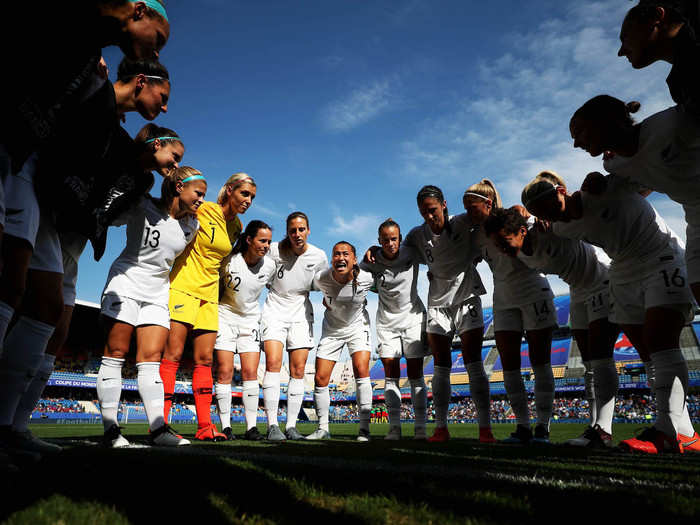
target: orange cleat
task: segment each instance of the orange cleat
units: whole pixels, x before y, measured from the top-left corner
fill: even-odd
[[[636,452],[650,454],[655,454],[667,452],[683,453],[683,449],[680,445],[678,438],[672,438],[653,427],[649,427],[642,432],[636,437],[621,441],[619,447],[623,450],[631,452]]]
[[[679,433],[678,437],[682,451],[700,452],[700,436],[696,431],[693,436],[686,436]]]
[[[433,442],[446,442],[450,439],[450,435],[447,427],[439,427],[435,429],[433,435],[426,441]]]
[[[491,427],[484,427],[479,429],[479,442],[486,444],[496,443],[498,441],[494,438]]]
[[[217,431],[216,426],[212,424],[208,426],[198,429],[195,435],[195,439],[201,441],[215,441],[215,442],[227,440],[227,436]]]

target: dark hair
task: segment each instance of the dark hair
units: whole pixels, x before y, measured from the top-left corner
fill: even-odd
[[[384,228],[395,227],[399,230],[399,235],[401,235],[400,228],[399,224],[395,222],[392,218],[389,218],[382,222],[378,228],[378,235],[381,236],[381,233]]]
[[[419,207],[426,198],[433,198],[437,200],[442,204],[445,200],[442,190],[436,186],[430,185],[426,185],[417,193],[417,203]],[[452,230],[449,220],[449,213],[446,205],[443,212],[444,218],[445,229],[451,236]]]
[[[159,12],[154,9],[148,6],[146,6],[145,12],[148,17],[151,18],[159,18],[165,21],[166,20]],[[156,0],[164,9],[166,8],[165,1],[163,0]]]
[[[359,274],[360,270],[359,266],[356,262],[352,269],[353,277],[352,284],[353,296],[357,290],[357,278]],[[333,247],[333,252],[337,246],[343,244],[349,246],[355,258],[357,257],[356,250],[353,244],[349,242],[341,240],[335,243]]]
[[[124,58],[119,65],[117,73],[117,80],[121,82],[127,82],[133,78],[141,74],[151,77],[160,77],[158,78],[147,78],[147,82],[161,83],[170,81],[169,73],[165,66],[155,59],[134,59]]]
[[[183,143],[178,134],[173,130],[159,126],[153,123],[149,123],[142,127],[141,129],[134,138],[139,154],[144,153],[147,151],[154,152],[154,143],[149,141],[153,141],[153,139],[159,139],[161,144],[167,144],[177,142]],[[162,138],[160,137],[175,137],[173,138]]]
[[[234,255],[240,253],[245,254],[250,245],[247,243],[248,238],[253,239],[257,236],[259,230],[264,229],[272,230],[272,228],[266,223],[260,220],[253,220],[248,224],[243,232],[239,236],[232,250],[231,254]]]
[[[293,254],[290,238],[286,234],[284,238],[279,244],[280,255],[285,256]],[[285,232],[287,231],[292,220],[297,218],[301,218],[305,220],[307,227],[309,227],[309,220],[306,214],[300,211],[295,211],[290,214],[286,219],[286,225]]]
[[[489,236],[502,230],[509,234],[515,234],[523,227],[527,228],[527,221],[516,207],[509,208],[494,208],[491,213],[484,223],[484,231]]]
[[[624,20],[639,20],[650,21],[655,19],[656,15],[656,10],[659,6],[664,9],[669,21],[673,23],[686,23],[690,26],[695,29],[697,24],[698,16],[698,4],[697,0],[639,0],[638,4],[630,9],[626,15]]]
[[[609,95],[599,95],[589,100],[578,109],[571,118],[572,121],[577,118],[583,118],[593,123],[601,123],[616,122],[620,124],[624,127],[633,126],[635,122],[631,115],[639,110],[641,105],[639,102],[634,101],[627,103]]]

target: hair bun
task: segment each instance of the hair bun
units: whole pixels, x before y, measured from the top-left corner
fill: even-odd
[[[640,110],[641,104],[641,103],[637,101],[631,101],[625,104],[628,112],[631,113],[635,113]]]

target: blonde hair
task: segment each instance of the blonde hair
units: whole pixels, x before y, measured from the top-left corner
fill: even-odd
[[[492,208],[502,208],[502,201],[494,183],[488,179],[482,179],[481,181],[470,186],[465,192],[463,196],[463,202],[465,201],[468,193],[476,193],[492,201]]]
[[[198,176],[199,177],[203,177],[200,171],[194,168],[187,166],[181,166],[170,171],[164,178],[161,187],[161,204],[166,207],[169,206],[173,199],[179,196],[177,189],[177,184],[190,177]],[[206,180],[198,178],[197,180],[200,180],[206,184]],[[187,182],[185,185],[189,184],[191,182]]]
[[[561,176],[555,172],[550,170],[545,170],[538,173],[534,180],[546,180],[552,183],[552,184],[566,188],[566,184]]]
[[[217,203],[220,205],[224,205],[228,201],[227,188],[231,188],[233,190],[245,183],[250,184],[255,187],[256,185],[253,179],[247,173],[239,172],[230,176],[220,190],[217,197]]]

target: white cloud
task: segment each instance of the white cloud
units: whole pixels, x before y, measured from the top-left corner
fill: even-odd
[[[260,201],[255,201],[253,206],[254,206],[252,210],[255,214],[259,213],[266,216],[275,218],[279,218],[284,216],[276,210],[270,207],[263,205]]]
[[[339,132],[347,131],[363,124],[394,107],[398,101],[395,92],[395,81],[384,79],[354,90],[342,98],[327,105],[322,112],[323,125],[330,131]]]
[[[637,117],[641,119],[672,104],[664,79],[670,65],[659,63],[643,70],[633,70],[626,59],[617,57],[619,25],[629,6],[616,0],[576,3],[560,18],[545,20],[528,32],[505,36],[507,52],[498,57],[484,58],[478,69],[478,76],[451,109],[425,124],[423,131],[401,145],[399,173],[411,175],[421,183],[443,184],[448,192],[460,192],[483,177],[494,180],[506,206],[520,202],[520,193],[525,184],[543,169],[551,169],[563,176],[570,188],[577,188],[588,172],[602,170],[602,162],[573,147],[568,128],[569,119],[575,110],[593,95],[607,93],[622,99],[642,101],[642,111]],[[681,208],[662,196],[653,198],[655,205],[680,237],[684,237],[684,223]],[[483,298],[485,306],[492,302],[492,277],[487,266],[481,263],[478,268],[490,294]],[[556,279],[550,279],[555,292],[563,292],[565,285]],[[460,211],[453,207],[451,213]]]

